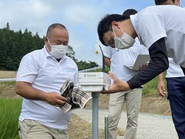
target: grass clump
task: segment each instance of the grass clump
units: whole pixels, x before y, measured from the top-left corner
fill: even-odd
[[[0,139],[13,139],[18,138],[18,118],[20,114],[21,109],[22,99],[0,99],[0,124],[1,122],[0,127]]]

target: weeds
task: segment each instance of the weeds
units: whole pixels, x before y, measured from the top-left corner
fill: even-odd
[[[20,99],[0,99],[0,139],[13,139],[17,138],[18,132],[18,119],[21,109],[22,100]]]

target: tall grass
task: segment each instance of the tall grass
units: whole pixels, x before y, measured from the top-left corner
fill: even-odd
[[[23,99],[0,99],[0,139],[18,139],[18,118],[21,110],[22,100]]]
[[[143,92],[143,96],[152,95],[158,95],[158,89],[157,91],[158,81],[158,76],[156,77],[144,85]],[[165,88],[166,86],[166,79],[165,81],[166,71],[164,74],[163,80],[165,84]]]
[[[142,95],[143,93],[143,96],[149,95],[153,95],[158,93],[157,89],[158,81],[157,77],[153,79],[149,82],[144,85],[143,91]]]

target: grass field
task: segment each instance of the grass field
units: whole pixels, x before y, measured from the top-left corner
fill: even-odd
[[[0,99],[0,119],[1,117],[0,122],[0,139],[14,139],[18,138],[18,119],[21,109],[22,100],[20,99]]]

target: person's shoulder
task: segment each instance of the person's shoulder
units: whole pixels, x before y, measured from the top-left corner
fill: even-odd
[[[43,53],[43,49],[37,49],[39,50],[35,50],[26,54],[23,58],[24,59],[38,59],[38,58],[43,56],[44,52]]]
[[[137,14],[140,15],[145,15],[146,17],[146,15],[150,16],[150,14],[158,14],[162,12],[160,11],[166,11],[172,7],[176,7],[178,6],[168,5],[156,5],[158,6],[154,5],[156,6],[150,6],[143,9]]]
[[[166,6],[162,5],[152,5],[154,6],[149,6],[145,8],[142,10],[141,11],[141,12],[144,11],[155,9],[160,9],[160,7],[165,7],[169,5],[164,5]]]
[[[104,46],[103,49],[103,51],[107,51],[111,52],[115,49],[109,46]]]
[[[69,64],[74,64],[76,67],[77,65],[73,59],[68,56],[65,56],[66,60]]]
[[[33,50],[35,51],[30,52],[30,54],[35,55],[39,55],[43,53],[44,53],[43,50],[44,49],[39,49],[37,50]]]
[[[154,5],[156,6],[151,6],[147,7],[140,11],[140,13],[144,14],[147,13],[154,12],[158,12],[162,10],[163,11],[167,11],[173,9],[173,8],[178,9],[179,7],[180,6],[170,5],[156,5],[158,6]]]

